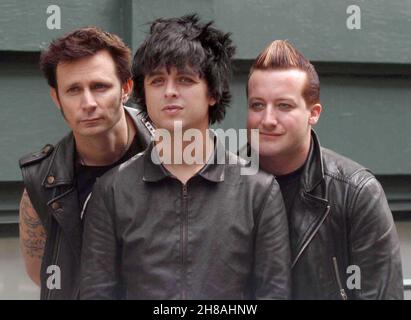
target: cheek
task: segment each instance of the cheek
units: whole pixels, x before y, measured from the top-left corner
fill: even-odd
[[[157,99],[155,98],[159,96],[155,94],[154,94],[152,89],[146,89],[145,92],[145,101],[147,108],[148,109],[152,109],[152,107],[156,104],[156,100],[158,100],[158,97]]]
[[[260,117],[261,119],[260,115],[252,111],[248,111],[247,120],[247,128],[250,129],[257,129],[261,120]]]
[[[61,110],[65,115],[69,117],[76,113],[77,110],[81,110],[80,109],[78,106],[76,109],[76,105],[79,105],[77,101],[74,99],[61,99],[60,102],[60,108]]]
[[[121,102],[122,101],[121,94],[117,93],[112,93],[108,95],[104,96],[100,96],[98,100],[96,101],[101,102],[100,105],[104,105],[108,107],[108,108],[117,109],[117,108]]]

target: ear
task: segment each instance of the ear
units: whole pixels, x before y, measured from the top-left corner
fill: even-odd
[[[128,100],[131,95],[133,87],[133,81],[130,77],[122,86],[122,103],[125,104]]]
[[[214,106],[216,103],[216,99],[212,97],[209,97],[209,106]]]
[[[57,107],[57,108],[61,110],[61,106],[57,91],[55,88],[51,87],[50,90],[50,95],[54,103]]]
[[[322,105],[318,103],[313,105],[310,108],[309,124],[311,125],[315,125],[318,121],[319,120],[322,109]]]

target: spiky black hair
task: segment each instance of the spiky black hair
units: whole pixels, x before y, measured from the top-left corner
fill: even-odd
[[[150,31],[142,44],[134,55],[132,71],[134,84],[133,95],[135,101],[146,111],[146,106],[144,90],[144,77],[154,71],[164,67],[168,69],[172,67],[182,70],[189,67],[198,73],[207,83],[210,96],[216,100],[216,104],[209,108],[209,120],[211,124],[223,120],[231,99],[229,84],[232,71],[231,59],[235,52],[235,47],[232,42],[230,33],[224,33],[214,27],[212,22],[205,23],[201,22],[197,14],[192,14],[176,18],[159,18],[151,23]]]

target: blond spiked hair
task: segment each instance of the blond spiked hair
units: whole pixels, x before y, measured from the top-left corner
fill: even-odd
[[[307,81],[302,94],[307,104],[310,105],[320,102],[320,83],[318,75],[313,65],[295,48],[286,40],[275,40],[266,47],[257,57],[254,61],[250,70],[249,79],[251,75],[255,70],[282,70],[295,69],[303,71],[307,74]]]

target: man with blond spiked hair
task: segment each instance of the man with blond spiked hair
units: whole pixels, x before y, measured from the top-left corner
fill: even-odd
[[[260,168],[276,176],[284,198],[289,222],[292,262],[292,295],[294,299],[403,299],[403,290],[399,240],[390,210],[382,187],[370,171],[353,161],[321,146],[313,127],[318,121],[323,108],[320,102],[320,81],[314,66],[287,41],[278,40],[271,43],[254,61],[249,76],[247,90],[248,110],[247,129],[259,129],[259,146]]]

